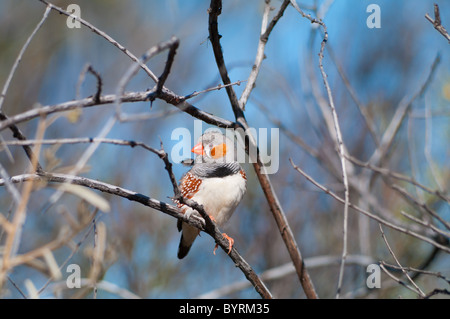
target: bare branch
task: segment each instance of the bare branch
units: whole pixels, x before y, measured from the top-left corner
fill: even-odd
[[[181,98],[183,100],[187,100],[199,95],[205,93],[215,90],[219,90],[228,86],[238,85],[239,87],[242,82],[246,82],[246,80],[241,81],[241,80],[226,85],[220,84],[214,87],[209,88],[201,91],[196,91]]]
[[[44,115],[72,110],[81,107],[90,107],[100,105],[112,104],[116,102],[117,98],[116,94],[106,95],[101,97],[99,103],[95,103],[95,98],[90,97],[79,100],[66,102],[58,104],[40,107],[31,109],[8,118],[0,113],[0,131],[10,126],[12,131],[15,124],[21,123],[38,117]],[[235,123],[203,111],[191,104],[183,100],[183,97],[179,96],[172,92],[164,88],[159,98],[196,118],[201,120],[209,124],[224,128],[231,128],[235,127]],[[155,90],[149,90],[151,91],[137,92],[127,92],[119,98],[122,103],[131,102],[141,102],[148,101],[155,92]],[[19,132],[15,128],[13,132]]]
[[[233,293],[249,288],[251,284],[247,281],[238,281],[203,294],[197,297],[200,299],[211,299],[222,298]],[[260,274],[261,279],[265,281],[273,281],[295,273],[296,271],[294,265],[290,262],[285,264],[266,270]],[[332,256],[317,256],[315,257],[305,258],[305,265],[310,269],[339,265],[342,257]],[[358,265],[366,267],[367,265],[375,262],[374,259],[368,256],[352,255],[348,255],[347,261],[347,265]]]
[[[49,4],[46,8],[46,9],[42,18],[33,31],[26,41],[24,45],[18,55],[9,73],[6,81],[3,87],[2,91],[0,95],[0,113],[2,110],[3,102],[7,92],[12,79],[18,66],[20,63],[25,52],[34,36],[41,27],[47,18],[50,11],[50,7]]]
[[[440,61],[440,57],[441,56],[437,55],[431,67],[426,79],[420,88],[413,96],[408,102],[405,98],[400,102],[392,119],[384,133],[381,139],[379,147],[375,150],[371,157],[369,161],[370,162],[376,165],[386,154],[389,150],[396,135],[403,121],[413,102],[424,93],[426,89],[429,85]]]
[[[392,273],[387,270],[385,266],[381,263],[380,266],[381,269],[391,278],[397,282],[402,286],[421,296],[421,295],[420,291],[419,291],[413,287],[412,287],[408,285],[404,282],[398,278],[393,275]]]
[[[304,264],[303,259],[285,215],[273,188],[269,178],[257,152],[257,157],[253,166],[279,230],[293,262],[299,279],[307,298],[318,299],[315,289]],[[211,0],[210,6],[208,10],[209,16],[209,38],[212,44],[213,50],[218,68],[224,84],[230,83],[227,72],[220,43],[220,36],[218,30],[218,17],[221,13],[222,5],[222,0]],[[243,111],[240,107],[235,93],[232,87],[227,87],[227,91],[231,106],[237,122],[248,134],[250,145],[257,149],[256,143],[252,134],[248,132],[248,124],[245,118]]]
[[[21,200],[17,206],[12,218],[11,226],[8,230],[3,252],[0,269],[0,288],[1,288],[9,270],[14,265],[13,261],[18,250],[22,232],[27,213],[27,206],[32,190],[33,183],[29,183],[22,189]],[[41,147],[39,144],[36,148],[36,155],[32,159],[30,171],[35,173],[38,163],[37,161]],[[36,135],[38,139],[42,139],[46,126],[45,120],[41,120],[38,126]]]
[[[120,80],[117,86],[116,93],[116,115],[118,119],[122,121],[127,117],[121,114],[121,107],[122,101],[120,97],[124,95],[126,87],[132,78],[137,74],[139,70],[139,66],[147,62],[156,55],[169,48],[169,63],[167,63],[163,73],[161,76],[161,80],[159,80],[155,90],[153,90],[152,94],[148,94],[148,98],[151,102],[161,95],[162,88],[164,83],[168,76],[175,52],[179,44],[179,40],[174,36],[167,41],[158,44],[149,48],[141,57],[138,62],[129,67],[127,71]]]
[[[96,77],[97,83],[97,89],[96,93],[94,97],[94,101],[97,103],[99,103],[102,92],[102,85],[103,87],[102,79],[99,73],[92,68],[93,67],[89,65],[87,69],[87,71]]]
[[[362,167],[372,170],[384,176],[392,177],[393,178],[410,183],[422,189],[427,192],[440,198],[445,201],[450,203],[450,199],[444,194],[438,190],[434,190],[418,182],[414,179],[407,176],[390,170],[386,168],[378,167],[367,162],[363,162],[350,155],[346,155],[347,159],[356,165]]]
[[[141,297],[128,290],[121,287],[113,283],[103,280],[102,280],[95,283],[95,287],[99,289],[103,290],[116,295],[124,299],[142,299]],[[54,291],[58,291],[62,290],[67,289],[67,285],[66,281],[54,282],[50,287]],[[89,278],[80,278],[80,287],[86,287],[93,288],[94,286],[92,282]]]
[[[356,105],[358,110],[361,114],[375,144],[377,147],[379,144],[379,139],[377,133],[375,124],[372,119],[366,108],[359,99],[355,90],[352,86],[343,69],[341,63],[340,65],[335,56],[333,51],[330,46],[326,46],[330,57],[334,64],[335,64],[339,74],[346,88]]]
[[[441,216],[429,208],[425,203],[421,202],[413,196],[406,191],[406,190],[399,186],[394,184],[391,188],[399,192],[403,197],[409,201],[410,201],[416,206],[414,207],[419,207],[438,220],[448,229],[450,230],[450,224],[444,220]]]
[[[430,17],[428,13],[425,16],[426,19],[433,24],[434,28],[445,37],[448,41],[450,44],[450,36],[446,29],[443,27],[441,23],[441,19],[439,10],[439,6],[436,4],[434,4],[434,14],[435,18],[434,20]]]
[[[388,227],[411,236],[429,243],[434,246],[446,252],[450,253],[450,248],[431,239],[425,236],[410,230],[406,228],[392,223],[385,220],[380,217],[349,202],[349,207]],[[341,203],[345,203],[345,200],[338,196],[333,192],[316,181],[299,167],[293,163],[292,159],[289,159],[293,167],[302,175],[309,181],[324,192],[332,197]]]
[[[38,0],[45,4],[53,10],[72,18],[79,22],[88,28],[93,32],[99,35],[112,44],[129,57],[135,62],[139,63],[140,67],[157,83],[159,79],[157,77],[145,64],[141,63],[137,57],[122,45],[110,36],[96,27],[91,24],[80,17],[76,16],[57,6],[44,0]]]
[[[344,194],[344,211],[343,234],[343,241],[342,260],[339,274],[338,285],[336,296],[336,298],[339,298],[345,269],[345,262],[347,254],[347,239],[349,196],[349,187],[347,169],[345,156],[346,152],[344,145],[338,117],[334,103],[334,100],[332,94],[323,65],[324,52],[325,46],[328,40],[328,34],[326,25],[319,19],[312,18],[311,15],[306,15],[298,6],[295,0],[291,0],[292,6],[305,18],[311,21],[311,23],[318,23],[323,29],[324,33],[324,37],[321,43],[321,48],[319,54],[319,67],[323,80],[332,114],[338,152],[341,164],[342,178],[345,191]]]
[[[270,4],[270,0],[266,0],[265,5],[262,22],[261,31],[261,35],[257,50],[257,52],[254,63],[245,88],[239,100],[240,109],[245,110],[245,106],[252,91],[255,85],[260,69],[262,63],[265,56],[264,52],[265,48],[265,43],[266,45],[268,38],[268,34],[263,39],[262,35],[264,35],[267,28],[268,21],[268,17],[271,9]]]
[[[229,78],[227,69],[225,63],[220,42],[221,35],[219,34],[218,27],[218,17],[221,13],[222,7],[222,0],[211,0],[209,10],[208,8],[209,20],[209,39],[211,42],[217,66],[224,85],[230,84],[231,82]],[[241,110],[238,99],[232,87],[227,85],[226,90],[234,113],[240,117],[243,116],[242,110]]]
[[[412,267],[407,267],[390,264],[387,263],[383,261],[380,262],[384,264],[384,265],[390,268],[396,269],[409,272],[419,273],[421,274],[434,276],[447,282],[447,284],[450,284],[450,278],[444,276],[440,273],[439,272],[427,271],[425,270]]]
[[[408,273],[404,270],[393,251],[392,250],[387,240],[381,224],[379,224],[379,228],[383,239],[391,255],[394,259],[395,261],[407,278],[415,288],[421,297],[424,297],[425,294],[423,292],[411,278]]]
[[[450,295],[450,290],[446,289],[441,289],[437,288],[432,291],[426,294],[426,296],[424,296],[424,299],[428,299],[435,295],[440,294],[446,295]]]
[[[158,79],[158,80],[156,91],[156,95],[160,94],[162,90],[170,72],[178,46],[179,46],[179,40],[173,37],[173,41],[171,45],[170,44],[169,52],[165,67],[163,72],[159,78]]]
[[[178,207],[150,198],[144,195],[113,185],[83,177],[61,174],[45,173],[45,176],[34,174],[26,174],[15,176],[10,179],[13,183],[28,181],[43,181],[61,183],[71,183],[77,185],[83,186],[128,199],[139,203],[162,212],[179,219],[188,224],[201,230],[206,232],[213,237],[217,244],[219,244],[226,253],[229,248],[227,239],[223,238],[222,234],[215,224],[207,225],[204,220],[198,219],[194,217],[188,218],[182,213]],[[264,298],[271,298],[270,293],[262,282],[250,266],[237,251],[234,246],[229,255],[238,268],[239,267],[246,277],[253,285],[258,293]],[[201,213],[207,215],[202,206],[191,200],[186,199],[182,199],[186,205],[190,206]],[[0,187],[4,184],[4,180],[0,180]],[[212,225],[214,230],[207,229]]]
[[[261,34],[260,40],[264,42],[267,42],[268,39],[270,34],[277,23],[282,16],[283,16],[284,12],[290,3],[290,1],[288,0],[284,0],[280,7],[279,11],[277,13],[270,22],[262,35]]]

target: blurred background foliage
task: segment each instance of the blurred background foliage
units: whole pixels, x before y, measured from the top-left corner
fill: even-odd
[[[335,101],[346,146],[350,154],[364,161],[369,159],[376,145],[338,71],[340,66],[375,125],[377,137],[381,137],[402,99],[409,99],[420,90],[436,57],[440,54],[440,62],[426,92],[415,100],[383,164],[392,170],[415,178],[436,190],[437,185],[424,151],[428,145],[441,186],[448,190],[449,170],[450,53],[447,42],[424,17],[425,13],[433,14],[433,1],[419,0],[342,0],[336,1],[302,0],[301,8],[328,8],[324,18],[329,34],[324,63]],[[304,257],[329,256],[339,257],[342,250],[343,206],[310,184],[291,167],[289,158],[320,182],[339,194],[344,193],[339,175],[335,176],[321,161],[309,155],[291,136],[297,136],[314,149],[338,160],[318,107],[317,93],[326,99],[318,67],[321,32],[289,6],[269,38],[261,71],[246,109],[247,121],[254,128],[280,127],[280,169],[271,178]],[[132,202],[106,194],[99,194],[111,203],[111,212],[96,216],[107,225],[107,244],[101,278],[145,298],[192,298],[245,278],[222,251],[213,256],[214,241],[206,234],[198,238],[188,257],[181,261],[176,258],[179,236],[174,218]],[[184,1],[53,0],[54,4],[66,9],[71,2],[81,5],[81,17],[106,32],[138,57],[150,47],[175,35],[181,40],[166,86],[181,96],[218,85],[220,80],[208,36],[208,0]],[[2,110],[9,116],[23,112],[39,105],[51,105],[75,99],[77,82],[84,66],[88,63],[102,76],[104,94],[114,94],[120,79],[132,63],[122,52],[86,28],[68,29],[65,17],[52,11],[49,17],[32,41],[14,77]],[[252,167],[245,164],[248,180],[248,193],[224,230],[235,239],[236,248],[258,273],[290,261]],[[101,144],[81,175],[123,187],[169,203],[172,189],[162,162],[157,156],[143,149]],[[242,1],[224,1],[219,27],[224,55],[232,81],[246,80],[252,67],[259,38],[264,0]],[[19,252],[26,252],[55,238],[67,222],[61,211],[80,218],[94,210],[75,196],[66,194],[46,212],[42,210],[55,188],[48,186],[34,189],[28,205],[28,212]],[[21,47],[45,11],[45,5],[36,0],[1,0],[0,5],[0,82],[2,86]],[[167,151],[178,141],[171,141],[171,131],[181,126],[193,131],[195,120],[186,113],[175,112],[171,115],[148,120],[116,124],[108,137],[140,141],[158,149],[161,138]],[[57,114],[45,133],[46,138],[95,137],[115,110],[110,104],[84,109],[75,119],[72,112]],[[376,260],[393,261],[381,237],[377,223],[372,221],[366,227],[359,214],[351,211],[349,218],[349,254],[367,255]],[[366,269],[363,265],[347,265],[342,295],[350,297],[415,297],[410,291],[394,284],[384,275],[382,289],[365,291]],[[432,253],[432,246],[384,227],[386,237],[404,266],[419,267]],[[40,161],[50,172],[66,172],[79,158],[88,145],[43,146]],[[419,217],[419,212],[378,178],[371,193],[393,216],[407,222],[400,214],[401,209]],[[224,89],[196,96],[191,102],[200,109],[230,120],[234,118]],[[320,297],[335,297],[339,265],[334,263],[328,266],[310,269],[310,274]],[[92,265],[93,231],[83,232],[73,240],[81,246],[68,263],[79,263],[83,276],[87,276]],[[305,297],[294,273],[266,283],[276,298]],[[26,173],[29,163],[21,147],[11,146],[12,160],[3,149],[0,160],[10,176]],[[49,277],[34,267],[19,266],[9,276],[20,288],[27,277],[39,288]],[[156,114],[175,108],[157,99],[150,110],[150,103],[127,103],[122,108],[128,113],[148,112]],[[369,29],[366,25],[367,7],[372,2],[381,7],[381,29]],[[144,91],[155,84],[141,71],[127,86],[127,91]],[[442,252],[434,258],[429,269],[450,276],[449,256]],[[425,193],[425,201],[446,220],[450,219],[449,205]],[[0,187],[0,212],[6,216],[12,208],[12,200],[4,187]],[[416,280],[425,291],[446,287],[434,278],[422,276]],[[95,94],[96,79],[88,74],[80,90],[83,97]],[[158,75],[163,70],[166,58],[165,52],[153,58],[147,65]],[[39,119],[18,125],[28,138],[34,138]],[[443,24],[450,30],[450,5],[445,1],[435,1],[440,5]],[[72,253],[69,246],[53,251],[60,265]],[[20,298],[19,292],[9,282],[1,293],[4,298]],[[225,297],[258,298],[254,289],[249,288]],[[173,170],[179,179],[187,168],[177,163]],[[99,298],[117,298],[114,294],[98,289]],[[40,296],[46,298],[56,296],[50,285]],[[74,292],[76,296],[92,297],[92,290]],[[5,129],[0,135],[7,141],[13,138]],[[426,136],[426,107],[431,114]],[[62,297],[75,296],[72,290],[63,290]],[[351,189],[351,200],[362,200]],[[417,190],[409,185],[401,184],[414,194]],[[243,84],[234,88],[240,96]],[[273,0],[277,11],[282,1]]]

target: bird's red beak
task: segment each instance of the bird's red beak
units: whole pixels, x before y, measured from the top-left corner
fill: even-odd
[[[205,155],[204,149],[202,143],[199,143],[193,147],[191,151],[192,152],[196,154],[203,155]]]

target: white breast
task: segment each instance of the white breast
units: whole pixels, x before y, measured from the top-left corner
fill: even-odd
[[[235,175],[223,177],[207,178],[203,180],[197,193],[191,199],[203,205],[207,213],[215,219],[216,223],[220,226],[227,222],[230,217],[241,200],[246,190],[246,180],[239,174],[235,174]]]

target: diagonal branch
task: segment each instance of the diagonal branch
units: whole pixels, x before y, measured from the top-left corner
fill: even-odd
[[[262,62],[265,57],[264,51],[268,38],[261,37],[264,35],[267,28],[268,21],[268,17],[271,9],[270,4],[270,0],[266,0],[266,2],[262,22],[261,31],[261,35],[257,50],[257,52],[254,63],[245,88],[239,100],[240,109],[245,110],[245,106],[252,91],[255,86],[256,80],[258,76]]]
[[[53,10],[61,14],[63,14],[74,19],[91,30],[93,32],[99,35],[112,44],[129,57],[132,61],[139,63],[140,67],[156,82],[158,82],[158,78],[145,64],[141,63],[137,57],[125,47],[118,42],[110,36],[90,23],[80,17],[76,16],[57,6],[45,0],[37,0],[45,4]]]
[[[177,48],[179,44],[179,40],[174,36],[168,40],[151,47],[144,53],[137,63],[130,66],[127,71],[122,77],[119,82],[117,86],[116,93],[116,115],[120,120],[127,119],[121,113],[121,107],[122,101],[120,97],[124,95],[126,87],[133,77],[137,74],[139,70],[139,66],[148,62],[151,58],[165,50],[169,49],[169,59],[167,63],[163,73],[159,79],[157,84],[156,89],[152,90],[152,93],[148,95],[148,99],[152,102],[161,95],[161,92],[163,88],[163,85],[167,78],[170,71],[170,68]]]
[[[110,94],[101,96],[98,102],[92,97],[88,97],[80,100],[70,101],[52,105],[49,105],[31,109],[22,113],[17,114],[8,118],[0,113],[0,132],[6,128],[10,126],[14,134],[18,134],[18,130],[15,124],[21,123],[38,117],[44,115],[72,110],[78,108],[85,108],[100,105],[114,104],[118,97],[114,94]],[[203,121],[208,124],[214,125],[223,128],[231,128],[235,127],[235,123],[201,110],[195,106],[185,101],[183,97],[177,95],[168,89],[164,89],[158,97],[161,99],[194,117]],[[133,102],[141,102],[148,101],[152,96],[156,95],[155,89],[147,91],[139,92],[126,92],[119,98],[122,103]]]
[[[433,24],[434,28],[445,37],[448,41],[450,44],[450,36],[446,29],[442,26],[441,21],[439,6],[436,4],[434,4],[434,12],[435,18],[434,20],[430,17],[428,13],[425,16],[426,19]]]
[[[390,228],[406,234],[421,240],[430,244],[450,254],[450,247],[448,247],[448,241],[438,242],[433,240],[426,236],[422,235],[402,226],[393,223],[388,221],[373,213],[363,209],[355,205],[351,202],[349,202],[349,207]],[[333,192],[316,181],[299,167],[293,163],[292,159],[290,159],[291,164],[295,170],[296,170],[302,175],[310,182],[325,193],[329,195],[336,200],[341,203],[345,203],[345,200],[337,195]]]
[[[173,42],[169,49],[169,52],[165,67],[163,72],[159,78],[158,79],[158,80],[156,91],[156,95],[160,94],[162,90],[170,72],[178,46],[179,46],[179,40],[175,38],[172,38]]]
[[[3,103],[10,84],[13,77],[17,68],[20,63],[25,52],[34,36],[37,32],[40,29],[47,18],[50,11],[50,6],[47,6],[47,7],[42,18],[26,41],[18,55],[9,73],[0,95],[0,112],[2,109]]]
[[[211,42],[217,66],[224,85],[230,84],[231,83],[225,63],[221,46],[220,41],[221,36],[218,30],[218,17],[221,13],[222,7],[222,0],[211,0],[210,6],[208,10],[209,16],[209,39]],[[226,91],[228,96],[234,113],[240,117],[243,117],[243,113],[240,107],[239,102],[234,90],[231,86],[227,86]]]
[[[307,298],[314,299],[318,298],[314,288],[313,284],[305,267],[303,259],[291,229],[287,221],[286,217],[271,183],[265,168],[261,161],[258,150],[256,160],[253,164],[257,176],[280,232],[297,272],[297,274]],[[221,13],[222,5],[222,0],[211,0],[208,11],[209,15],[209,38],[212,44],[213,50],[218,68],[224,84],[230,83],[223,56],[218,29],[218,17]],[[249,138],[249,142],[253,148],[257,150],[256,143],[253,136],[248,129],[249,127],[244,115],[243,111],[240,106],[233,88],[230,86],[227,91],[231,106],[238,124],[245,129],[245,133]]]
[[[133,201],[162,212],[178,219],[209,234],[221,247],[224,251],[228,251],[228,241],[224,239],[220,231],[216,225],[213,230],[209,229],[203,220],[195,217],[187,218],[185,216],[178,207],[174,206],[118,186],[83,177],[64,174],[46,173],[44,175],[32,174],[26,174],[15,176],[9,180],[13,183],[19,183],[29,181],[43,181],[57,183],[70,183],[90,188],[121,197]],[[262,282],[250,266],[242,257],[234,247],[229,255],[237,267],[239,267],[246,277],[252,284],[260,295],[264,298],[271,298],[270,293]],[[186,204],[194,208],[201,213],[206,214],[202,206],[190,200],[185,200]],[[0,186],[4,185],[5,181],[0,178]]]
[[[380,160],[386,155],[393,143],[393,141],[399,130],[405,118],[413,103],[418,97],[422,96],[431,82],[434,74],[440,62],[440,55],[437,55],[433,62],[429,72],[426,79],[420,88],[420,90],[413,95],[409,101],[406,101],[406,98],[402,99],[397,108],[393,117],[383,135],[380,141],[380,145],[373,153],[370,158],[369,162],[377,165]]]
[[[23,148],[27,156],[31,163],[35,162],[36,167],[35,167],[37,172],[39,172],[44,171],[42,167],[39,163],[37,158],[30,146],[24,144]],[[13,137],[21,141],[23,141],[27,140],[26,136],[22,133],[20,129],[14,124],[10,124],[9,127],[10,129],[13,133]],[[0,111],[0,121],[1,119],[0,125],[5,122],[10,121],[10,120],[4,113]]]
[[[409,275],[405,269],[403,268],[398,259],[394,253],[388,242],[382,227],[380,223],[379,226],[379,228],[383,239],[385,243],[387,248],[388,248],[389,252],[397,264],[398,266],[407,278],[415,288],[415,291],[422,297],[426,296],[425,295],[423,292],[417,285]]]

